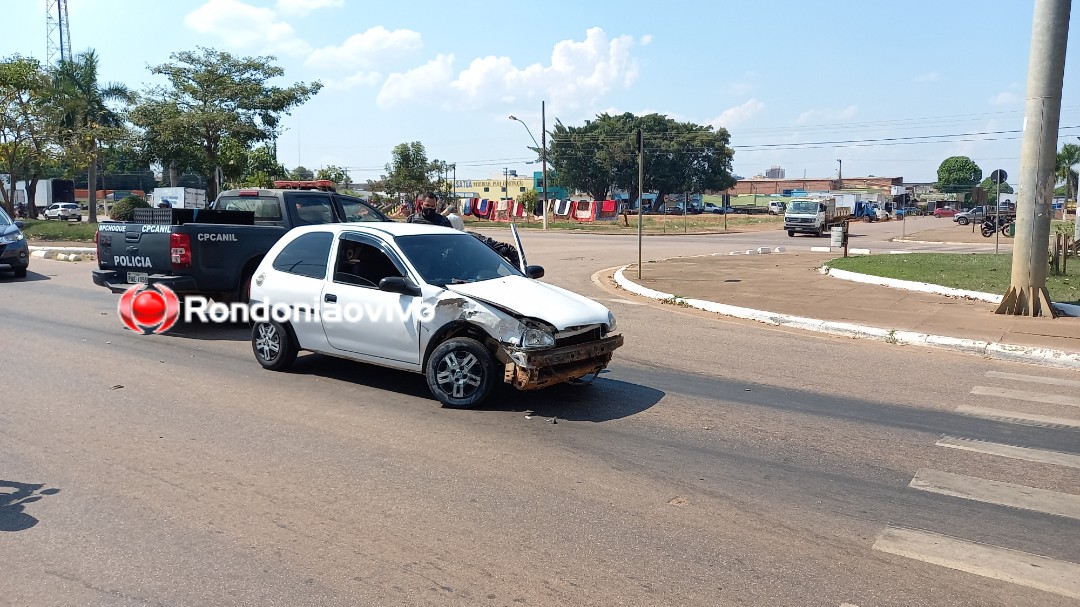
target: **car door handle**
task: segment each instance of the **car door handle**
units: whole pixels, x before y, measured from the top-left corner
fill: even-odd
[[[335,303],[337,302],[337,298],[335,294],[325,294],[324,297],[324,301],[327,302]]]

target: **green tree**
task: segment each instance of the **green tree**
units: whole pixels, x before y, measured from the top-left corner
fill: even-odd
[[[978,187],[982,189],[986,194],[987,198],[989,204],[993,205],[997,203],[997,195],[999,191],[1003,194],[1014,193],[1013,188],[1006,182],[1002,182],[1000,185],[1000,190],[998,190],[998,184],[992,180],[990,176],[988,176],[982,180]]]
[[[332,181],[336,187],[344,189],[351,185],[351,180],[347,171],[344,169],[335,165],[330,165],[319,169],[315,172],[315,179]]]
[[[1068,143],[1065,143],[1057,154],[1055,174],[1059,182],[1064,182],[1065,186],[1065,193],[1069,200],[1074,199],[1078,192],[1078,173],[1072,168],[1080,162],[1080,145]]]
[[[401,202],[403,198],[410,208],[412,204],[422,192],[432,188],[429,176],[430,166],[424,146],[418,140],[410,143],[400,143],[392,149],[392,161],[386,165],[387,174],[382,176],[386,192]]]
[[[103,142],[118,141],[124,137],[125,124],[120,113],[110,107],[108,103],[116,101],[127,103],[133,102],[136,98],[127,87],[120,83],[110,83],[103,86],[98,81],[98,58],[95,51],[88,50],[58,64],[54,80],[56,98],[62,113],[60,124],[62,145],[72,165],[87,169],[87,181],[89,185],[89,222],[97,222],[97,206],[96,195],[98,152]]]
[[[303,181],[312,180],[314,177],[314,173],[309,169],[301,165],[292,170],[289,175],[289,178],[293,180],[299,180]]]
[[[941,193],[965,193],[965,202],[969,202],[973,188],[983,179],[982,170],[976,163],[966,156],[953,156],[944,160],[939,166],[937,174],[938,180],[935,184],[935,188]]]
[[[284,88],[267,84],[285,73],[282,69],[274,65],[275,57],[236,57],[226,52],[200,47],[199,52],[184,51],[170,55],[171,62],[151,68],[151,73],[163,75],[169,80],[171,89],[157,88],[147,95],[156,107],[144,113],[164,121],[156,126],[157,131],[173,140],[173,145],[185,150],[184,140],[198,142],[198,149],[193,162],[209,184],[207,196],[210,201],[217,198],[216,171],[221,165],[222,145],[229,138],[245,148],[255,143],[272,139],[279,129],[281,113],[287,114],[292,108],[305,102],[322,89],[319,80],[309,84],[300,83]],[[140,126],[147,128],[145,121],[139,120]]]
[[[519,194],[516,199],[517,202],[522,205],[526,212],[531,215],[535,213],[539,199],[539,195],[535,189],[529,189],[524,192]]]
[[[587,192],[596,199],[605,199],[611,186],[637,191],[638,183],[637,148],[636,133],[640,128],[644,137],[644,189],[657,193],[657,200],[661,201],[669,193],[726,190],[735,184],[730,170],[734,153],[730,145],[730,134],[724,129],[676,121],[660,114],[639,116],[629,113],[613,116],[605,113],[579,127],[566,127],[557,120],[549,155],[558,185]]]
[[[56,116],[51,100],[51,89],[50,78],[37,60],[16,55],[0,61],[0,172],[10,177],[9,188],[0,187],[0,198],[9,214],[14,215],[14,197],[16,181],[23,180],[27,181],[28,207],[31,217],[36,217],[36,207],[33,203],[37,183],[51,157],[51,141],[55,134]]]

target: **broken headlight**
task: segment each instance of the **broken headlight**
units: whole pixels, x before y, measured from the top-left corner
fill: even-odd
[[[522,335],[520,344],[522,348],[537,348],[550,347],[555,345],[555,336],[550,332],[541,328],[530,327],[525,329]]]
[[[611,332],[615,330],[616,326],[616,320],[614,315],[610,310],[608,313],[607,332]]]

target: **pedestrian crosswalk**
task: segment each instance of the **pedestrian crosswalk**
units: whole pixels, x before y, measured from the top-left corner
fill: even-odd
[[[878,535],[873,545],[874,550],[1036,589],[1063,597],[1080,599],[1080,564],[1023,551],[1007,546],[993,546],[966,538],[948,536],[924,530],[889,526]],[[958,415],[1029,427],[1080,431],[1080,402],[1076,395],[1080,381],[1050,377],[992,371],[986,373],[986,385],[973,386],[971,394],[985,397],[984,406],[960,405],[954,410]],[[914,490],[1058,517],[1080,524],[1080,495],[1024,485],[1020,479],[989,479],[924,466],[917,471],[907,487]],[[1074,479],[1080,466],[1080,436],[1079,431],[1068,452],[1027,445],[1009,444],[984,439],[946,434],[935,443],[937,448],[966,451],[1019,462],[1048,466],[1061,472],[1061,479]],[[1028,383],[1037,385],[1039,391],[1024,389]]]

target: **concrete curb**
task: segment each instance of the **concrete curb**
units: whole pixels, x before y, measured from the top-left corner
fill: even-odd
[[[926,283],[887,278],[831,268],[827,264],[823,264],[818,272],[840,279],[863,283],[941,295],[951,297],[970,299],[998,304],[1002,301],[1003,295],[958,289]],[[1053,306],[1065,315],[1073,317],[1080,317],[1080,306],[1076,305],[1054,302]]]
[[[914,345],[947,349],[992,359],[1040,364],[1071,369],[1080,369],[1080,352],[1073,352],[943,336],[816,319],[734,306],[696,299],[683,298],[648,288],[633,282],[623,275],[629,264],[620,267],[614,274],[614,280],[622,288],[632,293],[672,304],[700,309],[728,316],[756,321],[776,326],[788,327],[841,336],[873,339],[900,345]]]
[[[89,254],[96,253],[97,249],[94,247],[56,247],[35,245],[27,247],[32,251],[41,251],[61,253],[70,253]]]

